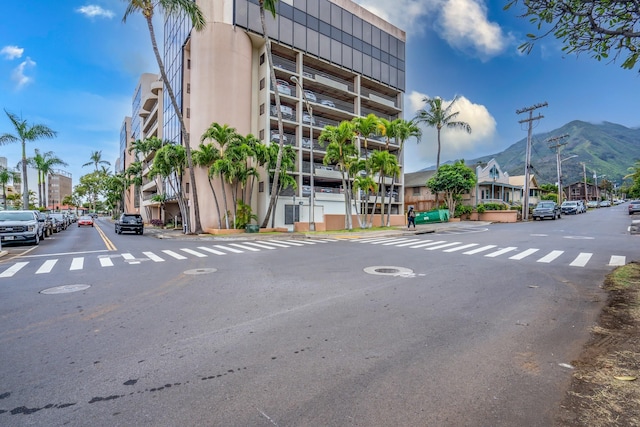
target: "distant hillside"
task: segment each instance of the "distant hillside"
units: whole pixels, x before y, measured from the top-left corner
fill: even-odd
[[[549,183],[555,184],[557,180],[556,157],[555,150],[550,149],[547,139],[565,135],[570,135],[559,142],[567,144],[561,147],[561,158],[565,159],[574,155],[578,156],[562,162],[563,185],[583,180],[583,168],[581,163],[585,163],[587,180],[593,181],[593,175],[596,170],[599,182],[602,176],[614,183],[622,184],[622,177],[628,174],[628,170],[640,157],[640,129],[633,129],[617,124],[605,122],[601,124],[593,124],[576,120],[548,133],[534,134],[532,138],[531,160],[532,172],[540,184]],[[512,176],[524,174],[526,150],[526,137],[500,153],[489,155],[474,159],[465,159],[465,163],[470,166],[495,158],[502,169]]]

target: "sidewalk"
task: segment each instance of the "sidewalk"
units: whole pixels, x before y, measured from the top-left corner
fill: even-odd
[[[492,223],[483,221],[461,221],[457,222],[450,222],[423,224],[416,225],[416,228],[407,229],[406,226],[392,227],[388,229],[380,229],[372,230],[355,228],[351,231],[303,232],[281,232],[259,233],[245,233],[222,235],[201,234],[197,235],[186,235],[180,230],[171,230],[149,227],[145,228],[145,234],[161,239],[194,240],[253,240],[276,239],[317,239],[321,238],[344,239],[355,239],[369,237],[408,236],[433,233],[458,228],[469,228],[482,227]]]

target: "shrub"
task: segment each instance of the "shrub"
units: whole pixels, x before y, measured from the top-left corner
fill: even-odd
[[[468,215],[472,213],[473,211],[473,207],[471,206],[461,205],[457,204],[455,210],[454,217],[460,217],[464,215]]]
[[[486,210],[485,204],[479,204],[476,209],[477,213],[481,214],[485,212]]]
[[[151,219],[150,221],[150,225],[152,226],[159,227],[163,227],[164,225],[163,221],[160,219]]]

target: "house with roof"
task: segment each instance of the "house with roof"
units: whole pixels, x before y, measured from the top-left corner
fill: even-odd
[[[547,193],[540,188],[537,180],[533,174],[531,173],[528,187],[529,195],[529,205],[535,205],[542,200],[542,196]],[[524,197],[524,189],[525,175],[520,175],[516,176],[510,177],[509,182],[514,188],[518,188],[520,189],[519,193],[514,193],[513,195],[512,204],[522,204]]]

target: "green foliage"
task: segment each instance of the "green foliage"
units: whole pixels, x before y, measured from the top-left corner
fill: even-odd
[[[477,213],[479,213],[480,214],[485,212],[486,210],[486,208],[484,204],[479,204],[476,208]]]
[[[507,205],[502,203],[488,202],[489,203],[484,203],[478,206],[478,208],[483,207],[483,212],[487,210],[497,211],[498,210],[507,210]],[[479,213],[479,208],[478,211]]]
[[[553,193],[548,193],[541,196],[541,200],[545,200],[552,201],[557,203],[558,197],[558,195]]]
[[[473,208],[472,206],[457,204],[455,208],[455,210],[454,217],[458,218],[465,215],[469,215],[473,212]]]
[[[253,220],[258,221],[258,216],[252,213],[252,209],[250,205],[246,204],[239,200],[236,212],[236,216],[234,226],[237,229],[243,229]]]
[[[461,195],[470,191],[475,186],[477,178],[473,170],[465,165],[463,160],[459,160],[452,164],[447,164],[443,165],[437,170],[436,174],[427,181],[426,186],[434,193],[444,193],[446,203],[452,216],[455,212],[455,207]]]

